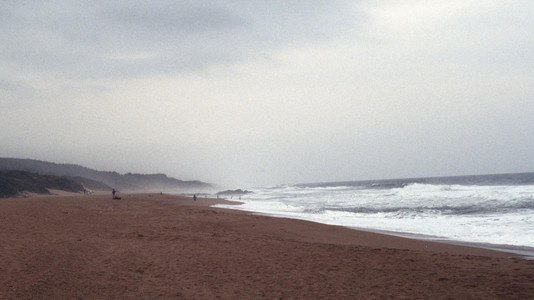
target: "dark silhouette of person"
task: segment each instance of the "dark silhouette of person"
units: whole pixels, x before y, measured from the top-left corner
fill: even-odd
[[[113,199],[115,199],[116,190],[114,188],[112,191]]]
[[[194,194],[193,199],[195,202],[197,199],[196,194]]]

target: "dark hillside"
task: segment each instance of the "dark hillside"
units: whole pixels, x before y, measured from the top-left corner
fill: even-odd
[[[114,172],[93,170],[82,166],[70,164],[58,164],[49,162],[30,159],[4,158],[0,158],[0,170],[18,170],[47,175],[63,176],[89,179],[91,181],[75,179],[84,184],[87,188],[100,189],[96,187],[99,186],[105,189],[112,188],[131,191],[162,191],[193,190],[197,191],[203,189],[212,188],[210,184],[199,181],[184,181],[169,177],[164,174],[136,174],[128,173],[124,175]]]
[[[16,196],[21,192],[26,191],[41,194],[50,194],[49,189],[54,189],[72,192],[79,192],[83,190],[83,188],[81,184],[65,177],[61,177],[50,175],[41,175],[36,173],[32,173],[24,171],[0,171],[0,198],[5,197],[12,197]]]

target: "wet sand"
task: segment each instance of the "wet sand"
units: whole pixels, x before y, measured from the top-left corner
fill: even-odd
[[[123,195],[121,200],[111,200],[111,195],[79,195],[0,199],[0,299],[215,299],[299,298],[304,299],[382,299],[386,298],[433,299],[530,299],[534,296],[534,261],[522,259],[511,254],[483,249],[408,239],[297,220],[259,216],[237,211],[212,208],[208,206],[222,200],[200,198],[196,201],[186,197],[154,194]]]

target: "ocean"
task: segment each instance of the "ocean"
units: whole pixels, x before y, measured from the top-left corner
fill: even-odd
[[[240,197],[241,205],[234,206],[218,205],[227,208],[245,210],[272,216],[307,220],[327,224],[339,225],[357,229],[376,231],[407,237],[462,243],[473,243],[483,245],[488,248],[513,250],[517,252],[534,253],[534,173],[511,174],[383,180],[369,181],[356,181],[285,185],[248,189],[254,192]]]

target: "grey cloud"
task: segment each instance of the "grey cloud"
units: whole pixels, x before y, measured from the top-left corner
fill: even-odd
[[[221,31],[230,28],[239,27],[245,25],[245,20],[226,9],[216,6],[216,2],[209,6],[201,4],[203,2],[154,2],[139,2],[134,5],[129,5],[121,7],[112,7],[103,14],[104,18],[112,22],[112,24],[123,27],[124,29],[136,31],[148,31],[149,34],[157,34],[163,32],[173,33],[178,32],[190,32],[194,33],[210,31]]]
[[[0,30],[7,40],[0,49],[0,54],[7,63],[28,72],[40,72],[48,76],[79,79],[128,77],[146,74],[191,72],[215,64],[226,64],[250,59],[269,51],[297,41],[323,39],[335,33],[339,29],[331,25],[332,12],[339,12],[339,5],[334,2],[326,4],[316,1],[304,4],[300,2],[291,3],[254,1],[245,3],[212,1],[208,2],[188,1],[155,1],[81,2],[58,1],[54,2],[26,2],[22,5],[12,2],[2,3],[2,12],[5,26]],[[340,23],[347,21],[337,15]]]
[[[120,6],[110,6],[105,3],[97,4],[92,7],[83,6],[72,7],[68,14],[53,4],[46,5],[33,3],[22,6],[3,4],[2,14],[5,15],[2,33],[5,39],[0,51],[4,61],[12,66],[27,72],[40,72],[50,75],[67,78],[79,78],[126,77],[142,73],[177,71],[212,62],[224,57],[225,49],[208,51],[211,42],[197,34],[206,32],[209,38],[220,39],[216,34],[220,34],[224,37],[224,32],[230,28],[243,26],[244,21],[229,11],[192,4],[184,5],[156,5],[152,2],[125,3]],[[147,54],[146,58],[134,58],[138,53]],[[208,42],[206,46],[201,43]]]

